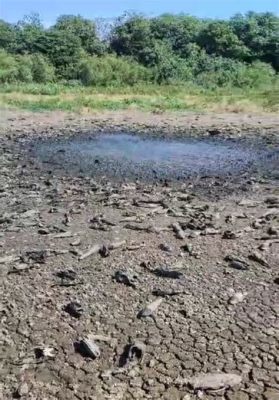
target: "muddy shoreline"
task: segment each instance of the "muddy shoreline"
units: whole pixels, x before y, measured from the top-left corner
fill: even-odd
[[[58,112],[44,113],[13,112],[5,110],[1,115],[0,126],[3,145],[13,153],[17,152],[21,162],[28,164],[32,163],[38,174],[45,174],[52,173],[61,176],[71,174],[75,176],[94,177],[98,180],[103,177],[118,182],[137,179],[158,185],[167,184],[179,185],[183,183],[202,195],[208,195],[211,199],[234,194],[246,192],[257,181],[270,181],[271,185],[278,186],[278,173],[279,158],[278,154],[279,144],[279,118],[275,116],[235,115],[219,115],[187,113],[167,114],[161,115],[131,111],[98,113],[89,116],[73,115]],[[139,176],[122,172],[120,178],[114,163],[111,167],[111,171],[116,170],[113,174],[107,174],[107,170],[101,165],[94,165],[71,168],[65,157],[65,168],[57,166],[60,162],[56,159],[54,165],[46,160],[38,160],[31,147],[50,141],[59,143],[65,141],[97,136],[104,134],[119,134],[138,135],[144,138],[174,140],[191,140],[200,139],[212,143],[216,142],[246,148],[256,153],[266,149],[266,167],[242,170],[239,175],[227,173],[222,176],[211,176],[207,174],[191,176],[171,173],[166,176],[158,174],[150,169],[143,169]]]
[[[57,137],[113,127],[121,130],[125,126],[132,130],[169,132],[176,129],[166,120],[173,119],[178,131],[233,138],[260,135],[265,146],[277,147],[279,118],[274,116],[199,116],[190,114],[182,117],[152,115],[112,113],[80,117],[56,113],[34,114],[5,111],[0,120],[0,185],[0,272],[1,278],[0,399],[95,400],[165,399],[170,400],[220,399],[231,400],[276,400],[279,395],[278,339],[279,297],[278,255],[279,251],[279,191],[277,181],[247,177],[230,183],[223,180],[206,180],[203,187],[190,180],[178,185],[124,181],[116,183],[105,177],[96,181],[92,178],[58,174],[39,168],[36,163],[23,157],[21,150],[22,143],[39,136]],[[217,373],[234,374],[226,377],[226,384],[211,383],[211,389],[200,384],[200,374]],[[88,354],[88,347],[80,349],[89,336],[96,346]],[[162,298],[153,315],[148,306]],[[211,196],[207,189],[211,182],[213,188]],[[210,128],[221,131],[209,134]]]
[[[278,144],[279,120],[278,115],[272,114],[229,114],[203,113],[205,114],[191,112],[183,113],[150,113],[133,110],[113,111],[106,111],[80,115],[61,112],[50,112],[34,113],[23,111],[5,109],[1,109],[0,125],[1,133],[6,132],[13,135],[26,132],[30,135],[34,135],[38,133],[48,136],[57,135],[72,135],[78,133],[82,133],[92,129],[98,130],[111,128],[115,131],[121,129],[138,132],[151,132],[164,135],[173,134],[177,136],[190,135],[216,136],[221,135],[224,137],[263,137],[269,142]]]

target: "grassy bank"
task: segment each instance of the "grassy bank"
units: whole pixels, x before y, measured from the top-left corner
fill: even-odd
[[[187,110],[200,112],[204,111],[261,113],[266,112],[279,112],[279,86],[262,89],[237,89],[229,88],[205,89],[201,87],[192,85],[140,85],[125,87],[98,87],[69,86],[58,84],[28,84],[10,85],[6,84],[0,87],[0,105],[6,107],[12,107],[34,111],[61,110],[75,112],[89,112],[93,110],[106,110],[137,109],[156,112],[165,111],[183,111]]]

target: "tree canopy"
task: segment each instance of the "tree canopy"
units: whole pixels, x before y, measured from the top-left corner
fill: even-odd
[[[250,12],[244,15],[239,13],[228,20],[216,20],[202,19],[184,14],[176,15],[166,14],[152,18],[136,14],[126,14],[115,21],[109,28],[104,26],[105,35],[100,34],[102,27],[99,23],[78,15],[61,15],[52,27],[45,28],[37,14],[32,14],[13,25],[0,19],[0,46],[2,61],[0,68],[7,68],[12,58],[10,72],[0,71],[0,76],[12,79],[21,79],[25,76],[34,78],[34,60],[38,59],[38,64],[43,72],[35,74],[42,80],[48,79],[79,80],[81,75],[91,77],[83,81],[97,83],[96,77],[101,75],[95,69],[104,67],[104,71],[112,71],[116,68],[120,71],[138,71],[135,75],[142,79],[142,68],[146,68],[148,79],[158,83],[174,81],[193,80],[197,82],[206,82],[205,75],[222,85],[231,77],[240,75],[253,69],[268,71],[268,76],[274,75],[279,69],[279,18],[275,14]],[[24,69],[25,73],[16,73],[15,68]],[[4,61],[5,55],[9,62]],[[129,80],[134,83],[134,78]]]

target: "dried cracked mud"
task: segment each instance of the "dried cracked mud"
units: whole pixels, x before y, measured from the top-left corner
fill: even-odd
[[[17,398],[28,400],[177,399],[275,400],[279,398],[279,354],[278,350],[279,278],[278,264],[279,234],[279,195],[278,180],[260,176],[243,176],[228,182],[222,178],[208,177],[200,182],[186,179],[178,184],[173,182],[116,181],[106,178],[56,173],[55,169],[28,158],[22,144],[40,135],[50,137],[80,133],[80,121],[69,119],[63,126],[59,118],[58,125],[49,115],[40,126],[37,116],[7,114],[1,122],[0,250],[1,299],[0,352],[0,398],[5,400]],[[263,136],[267,146],[278,149],[278,126],[274,123]],[[92,126],[105,129],[109,122],[85,121],[84,130]],[[239,130],[234,128],[229,131],[222,128],[218,135],[239,137]],[[197,134],[207,134],[213,127],[197,127]],[[224,373],[222,382],[208,377]],[[116,125],[115,115],[109,126]],[[123,124],[129,123],[122,117]]]

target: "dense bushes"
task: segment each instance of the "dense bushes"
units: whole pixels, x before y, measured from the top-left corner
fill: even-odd
[[[15,81],[17,78],[17,74],[18,70],[16,61],[14,57],[8,54],[3,50],[0,50],[0,82],[3,83],[7,82],[8,83]]]
[[[199,85],[212,88],[225,86],[242,87],[261,87],[272,84],[277,78],[275,71],[279,69],[279,18],[271,13],[258,14],[251,12],[246,15],[237,15],[227,21],[217,20],[204,20],[184,15],[175,16],[167,15],[149,19],[139,15],[126,15],[115,22],[108,35],[98,36],[95,22],[78,16],[61,16],[52,27],[45,29],[37,15],[32,15],[15,24],[10,24],[0,20],[0,83],[24,82],[29,83],[66,82],[91,86],[109,86],[132,85],[143,82],[162,83],[179,83],[192,82]]]
[[[132,60],[125,58],[116,57],[112,55],[108,55],[103,57],[89,57],[80,63],[78,71],[78,79],[86,86],[106,86],[115,85],[119,86],[124,85],[133,85],[137,83],[146,82],[150,80],[151,74],[149,70]]]
[[[55,77],[55,73],[54,68],[41,54],[25,55],[21,55],[13,56],[4,51],[5,50],[0,50],[0,82],[3,83],[24,82],[27,83],[33,82],[40,83],[45,83],[54,81]]]

